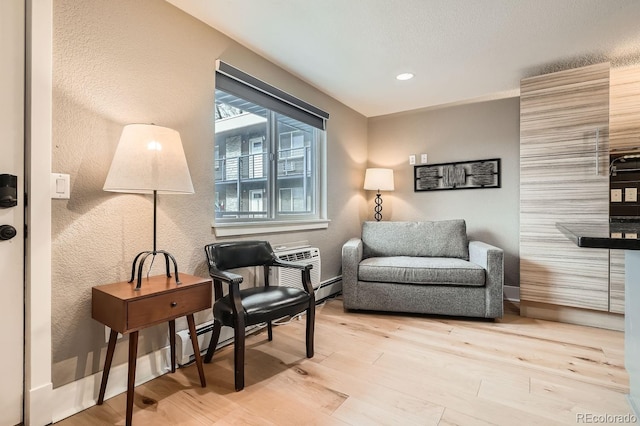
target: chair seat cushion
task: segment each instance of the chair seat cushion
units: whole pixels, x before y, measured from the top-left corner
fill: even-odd
[[[271,286],[269,287],[260,287],[244,289],[240,290],[245,317],[245,325],[251,325],[269,321],[289,315],[295,315],[307,309],[309,305],[310,297],[303,289],[280,286]],[[233,326],[233,311],[231,297],[228,295],[216,301],[213,310],[214,318],[220,321],[224,326]]]
[[[385,282],[403,284],[452,285],[485,286],[485,270],[480,266],[465,260],[456,258],[426,257],[396,256],[392,257],[374,257],[362,260],[358,268],[358,281]]]

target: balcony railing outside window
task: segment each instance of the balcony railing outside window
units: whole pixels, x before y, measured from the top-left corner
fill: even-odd
[[[216,111],[216,129],[214,153],[215,199],[216,222],[297,221],[318,219],[320,213],[318,201],[321,160],[319,150],[324,140],[324,130],[303,120],[291,117],[241,98],[234,94],[216,89],[216,103],[229,105]]]

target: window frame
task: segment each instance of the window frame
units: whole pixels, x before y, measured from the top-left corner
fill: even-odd
[[[253,77],[219,60],[216,64],[216,88],[228,93],[231,91],[219,87],[218,82],[224,78],[228,87],[230,82],[229,78],[233,79],[232,84],[242,83],[245,93],[254,94],[258,91],[260,101],[276,102],[277,109],[257,102],[249,96],[242,96],[232,91],[230,94],[258,105],[269,111],[267,135],[275,135],[273,144],[268,140],[264,141],[270,153],[272,164],[268,167],[275,167],[275,171],[267,179],[270,195],[266,200],[270,205],[267,211],[272,211],[273,218],[237,220],[222,222],[213,215],[212,226],[216,236],[220,237],[321,229],[327,229],[330,221],[327,217],[327,194],[326,185],[327,173],[326,120],[330,117],[327,113]],[[277,151],[279,144],[279,134],[274,130],[278,125],[276,117],[280,114],[302,122],[314,127],[315,151],[312,155],[316,157],[316,175],[313,183],[315,187],[315,212],[309,215],[282,214],[278,211],[279,199],[279,192],[277,168],[278,164]],[[214,148],[214,152],[220,154],[219,149]],[[218,195],[218,189],[214,187],[214,193]],[[264,95],[273,97],[269,101]],[[214,157],[214,164],[220,159]],[[214,183],[216,178],[214,169],[213,175]],[[295,111],[291,115],[285,112]]]

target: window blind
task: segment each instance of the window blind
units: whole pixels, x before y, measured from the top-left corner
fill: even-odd
[[[216,88],[290,117],[322,130],[326,129],[326,122],[329,117],[328,113],[306,102],[244,72],[224,62],[218,60],[216,64]],[[243,109],[239,104],[238,108]]]

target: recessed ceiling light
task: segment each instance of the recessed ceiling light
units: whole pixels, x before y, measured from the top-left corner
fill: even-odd
[[[414,74],[410,73],[406,72],[408,73],[402,73],[397,75],[396,78],[398,80],[405,81],[403,80],[408,80],[414,77]]]

